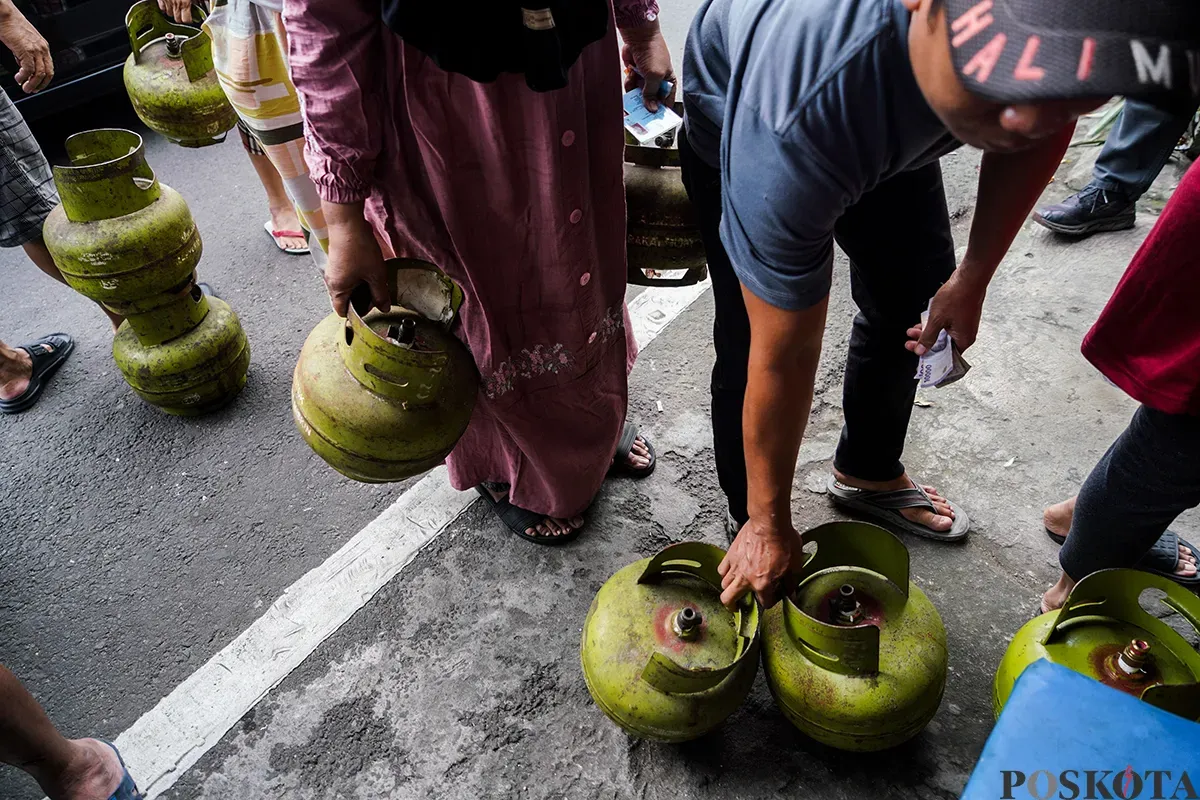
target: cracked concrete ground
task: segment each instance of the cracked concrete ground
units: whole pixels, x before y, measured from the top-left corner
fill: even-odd
[[[707,406],[711,296],[702,298],[645,351],[633,376],[634,411],[663,454],[660,469],[646,482],[611,481],[591,511],[588,533],[567,548],[535,548],[507,534],[479,505],[471,509],[237,726],[167,796],[176,800],[216,800],[230,797],[345,798],[762,798],[778,796],[846,798],[956,798],[992,726],[990,688],[993,671],[1010,637],[1031,614],[1039,593],[1056,575],[1055,549],[1040,528],[1042,506],[1071,494],[1125,423],[1134,406],[1080,357],[1077,346],[1149,227],[1145,218],[1136,230],[1069,244],[1032,225],[1021,233],[989,294],[980,340],[971,351],[972,374],[952,388],[921,393],[905,457],[910,470],[966,505],[976,525],[967,544],[953,547],[909,537],[915,579],[939,608],[949,633],[950,677],[944,701],[928,730],[901,748],[867,757],[841,753],[812,742],[794,730],[777,711],[760,675],[749,701],[717,731],[692,743],[672,746],[630,739],[594,708],[577,661],[581,626],[593,593],[613,571],[672,542],[699,539],[721,544],[723,506],[714,475]],[[817,396],[796,476],[794,508],[798,525],[809,527],[839,516],[820,492],[840,425],[841,368],[851,314],[844,260],[839,262]],[[976,155],[961,152],[944,164],[960,242],[969,224]]]
[[[509,535],[478,506],[471,509],[254,709],[166,795],[175,798],[635,798],[947,798],[958,794],[991,727],[990,680],[1008,638],[1025,620],[1056,571],[1055,549],[1040,530],[1041,507],[1071,494],[1125,423],[1134,406],[1084,362],[1077,347],[1182,171],[1172,163],[1147,199],[1136,229],[1071,244],[1031,225],[1023,231],[991,288],[970,377],[949,389],[921,394],[931,405],[915,409],[906,461],[914,473],[965,505],[976,524],[970,541],[956,548],[909,538],[914,576],[940,610],[949,634],[951,675],[945,699],[930,729],[897,751],[864,758],[833,752],[797,734],[775,709],[761,677],[747,703],[720,730],[690,745],[666,746],[629,740],[590,703],[577,662],[580,627],[594,591],[617,569],[674,541],[700,539],[721,544],[723,507],[712,464],[707,395],[712,301],[703,296],[646,349],[632,378],[633,413],[656,442],[663,461],[652,479],[610,482],[596,503],[586,536],[561,549],[535,548]],[[74,332],[81,346],[47,392],[44,408],[5,423],[0,438],[0,483],[20,489],[0,501],[0,661],[14,667],[70,735],[117,735],[259,616],[284,588],[326,559],[407,487],[362,485],[337,477],[303,446],[287,414],[291,366],[303,336],[327,310],[310,263],[279,255],[258,227],[265,207],[237,144],[188,152],[151,138],[147,148],[159,176],[184,193],[206,238],[201,273],[226,293],[244,322],[254,350],[251,385],[232,407],[202,420],[179,423],[135,402],[112,368],[104,322],[85,300],[47,282],[15,252],[0,253],[0,335],[16,341],[56,328]],[[801,528],[839,517],[821,491],[840,424],[841,369],[852,313],[845,261],[839,258],[817,394],[796,477],[794,507]],[[971,220],[978,155],[960,151],[943,162],[956,237],[961,245]],[[1046,198],[1058,199],[1084,182],[1098,147],[1073,150]],[[671,0],[662,15],[676,58],[696,0]],[[39,798],[25,777],[0,769],[0,798]],[[85,116],[87,124],[130,124],[127,110],[111,119]],[[1198,531],[1194,513],[1179,525],[1185,534]]]

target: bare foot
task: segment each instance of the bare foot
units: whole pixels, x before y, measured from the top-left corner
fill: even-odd
[[[1069,533],[1077,497],[1072,497],[1066,500],[1053,505],[1044,510],[1043,522],[1046,529],[1056,535],[1066,537]]]
[[[52,800],[107,800],[113,795],[123,779],[125,773],[115,752],[111,747],[94,739],[78,739],[70,742],[75,754],[58,781],[49,786],[43,786]]]
[[[20,348],[5,348],[2,352],[3,358],[0,362],[0,400],[11,400],[23,394],[28,387],[32,374],[32,360],[28,352]]]
[[[536,537],[554,538],[567,535],[583,527],[585,521],[581,516],[569,519],[561,519],[550,517],[544,517],[542,523],[535,528],[527,528],[525,532],[527,536]],[[494,500],[498,501],[507,498],[507,491],[500,491],[485,487]]]
[[[1065,603],[1076,583],[1063,572],[1058,582],[1043,595],[1041,606],[1042,613],[1046,613],[1061,608]],[[1198,573],[1197,555],[1189,548],[1180,543],[1179,548],[1179,560],[1173,574],[1182,577],[1193,577]],[[1073,498],[1067,502],[1075,503]]]
[[[948,503],[933,486],[921,485],[933,503],[934,511],[924,508],[899,509],[900,513],[909,521],[938,532],[946,532],[952,528],[954,521],[954,512]],[[878,482],[861,480],[846,475],[834,468],[834,476],[839,482],[851,487],[871,491],[888,491],[913,488],[917,485],[905,474],[892,481]]]
[[[271,209],[271,222],[273,231],[302,231],[302,227],[293,207],[289,205],[276,209]],[[275,236],[276,243],[283,249],[302,249],[309,246],[302,235],[298,236]]]
[[[1057,583],[1044,593],[1041,603],[1041,613],[1048,613],[1063,607],[1076,582],[1062,572]]]

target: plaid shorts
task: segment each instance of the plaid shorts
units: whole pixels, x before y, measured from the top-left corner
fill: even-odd
[[[267,156],[266,151],[257,135],[246,123],[240,116],[237,122],[237,127],[244,147],[247,152],[253,155]]]
[[[0,247],[10,248],[20,246],[41,236],[44,221],[59,200],[49,164],[17,108],[4,92],[0,89]]]

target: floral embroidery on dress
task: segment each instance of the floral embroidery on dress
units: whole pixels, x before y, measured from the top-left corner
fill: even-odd
[[[540,344],[522,350],[499,364],[485,382],[485,391],[488,399],[495,399],[513,390],[518,379],[529,379],[549,373],[558,373],[576,364],[576,356],[562,342],[551,345]],[[624,305],[623,301],[609,310],[601,321],[596,336],[600,343],[606,343],[625,330]]]
[[[575,364],[575,357],[561,342],[551,346],[538,344],[532,348],[525,348],[518,354],[502,362],[496,369],[486,382],[486,395],[492,400],[514,389],[514,381],[519,378],[532,378],[548,373],[557,373]]]
[[[609,310],[602,321],[599,329],[597,332],[599,338],[602,343],[606,343],[619,333],[623,332],[625,325],[624,302]]]

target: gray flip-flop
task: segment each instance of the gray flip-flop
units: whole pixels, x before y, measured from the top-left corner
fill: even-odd
[[[1187,587],[1200,586],[1200,570],[1194,576],[1183,576],[1175,574],[1179,559],[1179,548],[1181,544],[1200,556],[1200,549],[1168,528],[1160,537],[1132,568],[1161,576]],[[1047,529],[1046,533],[1050,539],[1060,545],[1065,543],[1066,537],[1052,532]]]
[[[832,474],[827,481],[827,490],[831,498],[836,504],[874,518],[897,530],[930,539],[951,542],[964,540],[970,529],[970,520],[966,512],[950,501],[945,501],[955,513],[952,529],[944,532],[936,531],[908,520],[899,511],[905,508],[923,508],[934,511],[934,506],[928,494],[918,485],[908,489],[885,491],[873,491],[860,489],[842,484]]]

